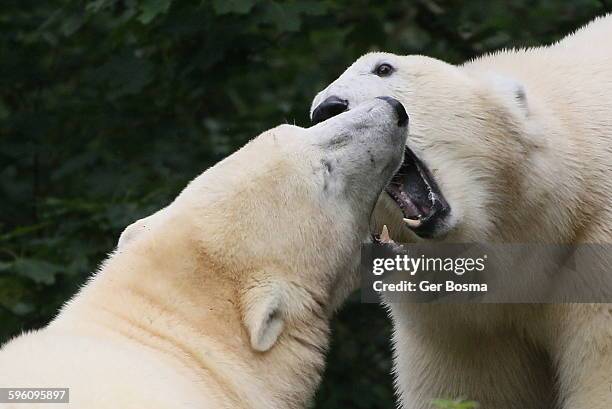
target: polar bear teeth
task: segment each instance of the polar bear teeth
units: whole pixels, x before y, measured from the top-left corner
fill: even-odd
[[[389,229],[388,231],[387,225],[383,225],[383,227],[380,234],[373,234],[372,237],[373,243],[381,245],[396,245],[396,243],[390,236]]]
[[[423,232],[435,225],[436,221],[447,215],[450,209],[431,174],[425,165],[410,149],[406,148],[403,163],[385,190],[399,207],[403,216],[403,221],[408,227]]]
[[[383,225],[382,232],[381,230],[380,237],[380,241],[384,243],[388,243],[392,241],[390,237],[390,235],[388,229],[386,225]]]
[[[417,228],[422,224],[422,220],[420,218],[418,219],[403,218],[403,221],[409,226],[413,228]]]

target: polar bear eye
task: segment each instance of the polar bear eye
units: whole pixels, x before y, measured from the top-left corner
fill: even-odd
[[[384,63],[379,65],[374,69],[374,73],[378,76],[381,77],[385,77],[390,75],[393,73],[394,69],[391,65],[387,63]]]

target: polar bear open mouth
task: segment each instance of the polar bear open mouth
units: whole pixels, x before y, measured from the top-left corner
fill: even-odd
[[[397,204],[401,210],[406,224],[421,237],[431,237],[435,235],[435,230],[450,212],[450,207],[441,192],[427,167],[422,162],[410,149],[406,147],[403,163],[385,190]]]

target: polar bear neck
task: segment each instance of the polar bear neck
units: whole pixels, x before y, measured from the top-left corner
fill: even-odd
[[[238,296],[243,292],[234,279],[218,269],[217,264],[200,254],[187,254],[174,249],[190,246],[173,246],[171,254],[158,248],[143,249],[139,244],[110,257],[100,271],[62,311],[49,328],[55,330],[92,334],[151,348],[163,354],[181,368],[194,383],[213,384],[227,395],[217,407],[247,408],[303,408],[313,397],[324,367],[324,355],[329,339],[329,316],[320,314],[304,316],[303,322],[288,324],[275,346],[266,352],[253,351],[241,319]],[[135,253],[143,251],[147,257],[134,257]]]
[[[605,68],[609,65],[607,53],[592,53],[587,49],[572,50],[572,54],[581,53],[588,57],[589,64],[580,64],[580,71],[576,71],[578,56],[568,59],[565,41],[554,46],[515,51],[504,51],[484,56],[465,64],[460,68],[474,73],[493,72],[518,81],[525,91],[528,106],[526,115],[521,121],[524,127],[521,131],[523,140],[532,141],[531,151],[523,168],[527,171],[521,176],[525,195],[518,210],[512,212],[514,219],[501,224],[512,237],[501,239],[572,242],[608,242],[612,232],[609,228],[612,217],[612,202],[609,197],[612,186],[612,179],[608,177],[612,155],[609,145],[612,128],[607,118],[607,107],[612,106],[612,98],[601,87],[609,83]],[[508,228],[510,222],[516,225],[517,229]]]

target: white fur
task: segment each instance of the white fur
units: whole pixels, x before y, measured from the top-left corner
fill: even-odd
[[[329,335],[330,315],[356,284],[360,241],[369,235],[368,221],[380,192],[402,162],[402,154],[396,149],[406,141],[391,105],[381,100],[375,100],[354,111],[309,129],[286,125],[268,131],[192,181],[170,206],[132,225],[122,235],[117,249],[104,263],[98,272],[46,328],[19,336],[0,349],[0,387],[70,387],[70,404],[52,407],[144,409],[179,408],[303,408],[311,399],[322,372]],[[47,408],[49,404],[13,404],[1,408]]]
[[[497,52],[457,66],[427,57],[374,53],[363,56],[315,98],[313,108],[330,95],[348,100],[350,109],[377,95],[390,95],[403,102],[411,118],[407,144],[427,163],[452,209],[446,241],[515,242],[612,243],[612,41],[612,16],[598,19],[553,46]],[[430,398],[463,396],[480,401],[485,409],[603,409],[612,408],[612,307],[608,304],[430,306],[432,305],[388,304],[394,324],[395,371],[398,390],[404,409],[430,408]],[[419,240],[401,222],[397,207],[383,194],[372,222],[378,231],[383,223],[389,225],[393,239],[404,241]],[[371,72],[380,61],[393,65],[397,70],[389,77],[379,77]]]

